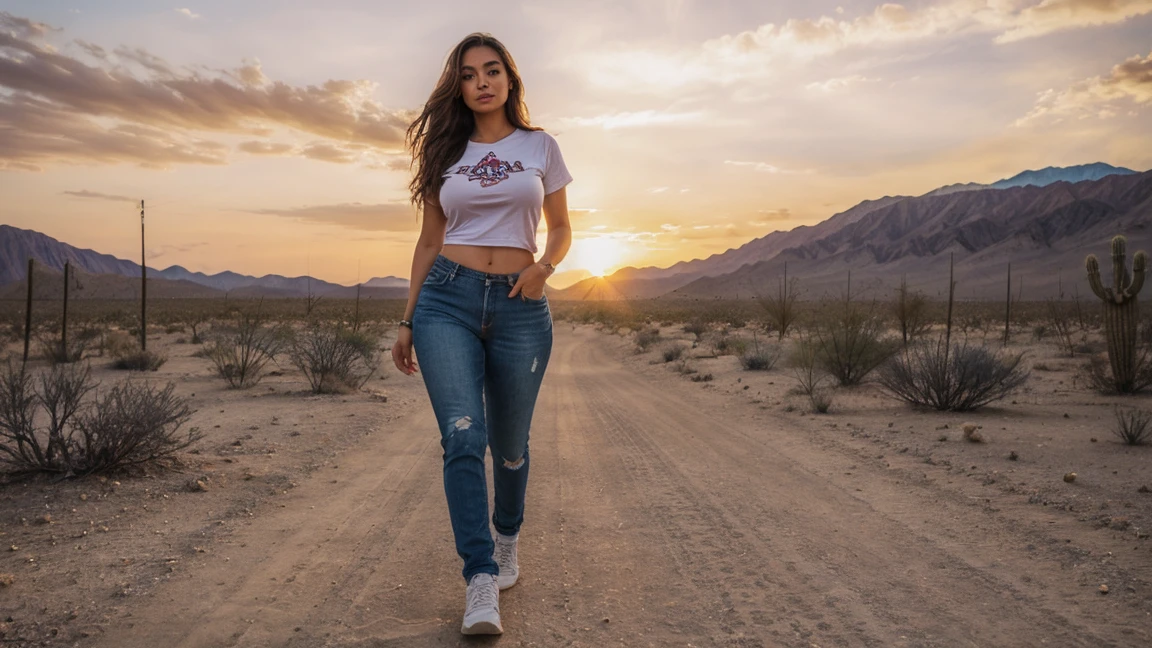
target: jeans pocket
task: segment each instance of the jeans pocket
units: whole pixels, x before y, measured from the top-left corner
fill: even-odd
[[[546,303],[547,300],[546,289],[538,300],[524,293],[524,291],[521,291],[520,295],[523,301],[537,304]]]
[[[434,264],[430,270],[422,285],[427,286],[437,286],[442,285],[447,282],[450,276],[450,272],[438,264]]]

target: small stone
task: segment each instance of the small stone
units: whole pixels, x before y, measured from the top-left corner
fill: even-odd
[[[1078,475],[1074,472],[1070,472],[1065,474],[1063,478],[1065,482],[1070,483],[1074,482]]]
[[[81,501],[87,501],[88,497],[87,494],[82,493],[82,494],[79,495],[79,497]]]
[[[967,436],[975,433],[978,428],[977,424],[969,423],[965,423],[962,427],[964,434]]]
[[[15,576],[11,574],[7,573],[0,573],[0,587],[7,587],[12,585],[15,581]]]
[[[1068,413],[1064,413],[1062,418],[1069,419],[1071,418],[1069,414]]]
[[[48,512],[37,518],[37,522],[41,524],[51,524],[52,520],[51,516]]]
[[[1010,454],[1008,455],[1008,459],[1012,461],[1016,461],[1020,458],[1019,457],[1018,453],[1014,451],[1010,451]]]
[[[1095,443],[1097,442],[1097,438],[1095,437],[1091,437],[1090,440],[1090,442]]]
[[[1138,490],[1137,492],[1142,493],[1152,493],[1152,489],[1151,489],[1146,485],[1142,485]]]
[[[1102,594],[1106,594],[1109,592],[1109,588],[1106,584],[1102,584],[1099,588],[1099,592]]]
[[[610,622],[610,618],[609,617],[605,617],[602,619],[602,623],[608,623]]]

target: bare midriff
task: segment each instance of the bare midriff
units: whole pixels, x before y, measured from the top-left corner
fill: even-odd
[[[478,246],[468,245],[446,244],[442,246],[441,255],[454,262],[477,271],[493,274],[511,274],[518,273],[535,262],[533,254],[527,250],[510,247]]]

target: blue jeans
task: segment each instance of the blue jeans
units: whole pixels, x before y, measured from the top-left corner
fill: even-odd
[[[518,275],[494,275],[472,269],[438,256],[421,288],[413,317],[413,341],[416,357],[440,428],[444,467],[444,485],[457,551],[464,561],[463,574],[466,581],[478,573],[498,574],[498,564],[492,559],[493,540],[489,530],[485,454],[490,447],[493,456],[494,510],[491,523],[500,534],[517,535],[522,524],[529,465],[529,430],[535,402],[551,352],[553,327],[547,299],[534,300],[524,296],[507,297]]]

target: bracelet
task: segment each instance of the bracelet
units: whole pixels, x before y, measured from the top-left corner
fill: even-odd
[[[543,262],[539,262],[539,264],[545,267],[549,272],[549,276],[555,272],[555,266],[551,263]]]
[[[399,322],[399,326],[408,327],[411,331],[413,328],[413,324],[411,320],[401,319]]]

